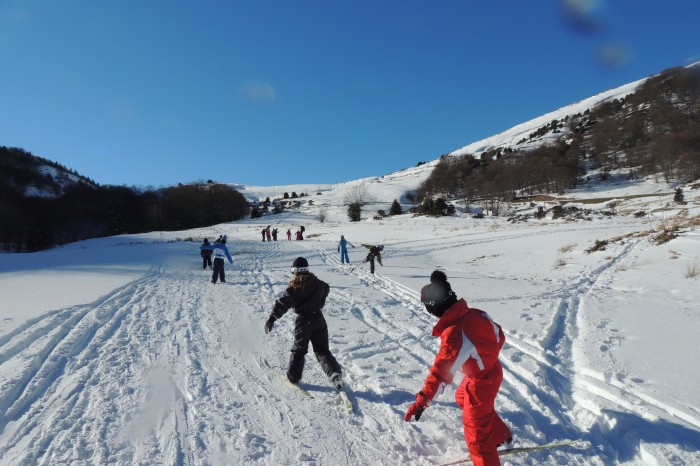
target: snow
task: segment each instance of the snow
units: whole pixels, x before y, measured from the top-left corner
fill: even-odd
[[[279,214],[192,230],[128,235],[83,241],[36,254],[0,254],[0,464],[337,465],[430,465],[468,456],[452,385],[425,413],[420,422],[404,423],[403,415],[423,383],[439,343],[429,335],[436,320],[423,309],[417,294],[435,267],[444,270],[457,293],[503,326],[508,338],[501,356],[505,375],[496,406],[521,447],[568,439],[581,439],[576,446],[503,458],[505,464],[544,465],[700,464],[700,393],[695,338],[700,333],[699,278],[689,272],[700,265],[700,231],[690,221],[700,214],[700,189],[684,186],[686,206],[673,203],[673,186],[649,180],[597,183],[561,197],[570,205],[591,209],[590,220],[543,219],[512,223],[505,217],[474,219],[460,208],[453,218],[428,218],[405,214],[375,221],[375,210],[386,209],[429,174],[426,165],[388,175],[334,185],[237,186],[248,197],[262,199],[294,191],[307,193],[315,203]],[[290,277],[289,266],[298,255],[308,257],[312,271],[332,286],[324,312],[330,329],[330,347],[342,365],[354,414],[345,413],[310,353],[301,384],[315,399],[303,398],[262,365],[262,359],[284,372],[291,344],[294,316],[290,312],[265,336],[262,326]],[[214,285],[202,268],[197,248],[204,237],[212,239],[226,233],[235,264],[227,266],[227,283]],[[347,191],[362,183],[376,202],[365,209],[362,222],[349,223],[342,203]],[[268,224],[285,232],[306,226],[305,241],[261,242],[260,229]],[[361,243],[384,244],[383,266],[370,276]],[[658,246],[647,232],[674,223],[679,224],[678,238]],[[341,233],[357,248],[348,248],[353,265],[341,265],[336,249]],[[609,240],[605,250],[587,253],[596,240]],[[511,207],[520,214],[534,211],[530,204]],[[329,210],[326,222],[317,220],[320,208]],[[614,200],[616,215],[602,214]]]
[[[490,149],[497,148],[515,147],[523,139],[528,139],[529,135],[535,130],[550,123],[554,120],[561,121],[565,118],[581,113],[605,102],[623,98],[632,93],[645,82],[646,78],[604,92],[540,116],[511,128],[503,132],[468,145],[454,151],[450,155],[456,156],[470,154],[477,155]],[[524,145],[520,145],[520,148],[528,149],[528,142]],[[547,141],[538,141],[535,146]]]

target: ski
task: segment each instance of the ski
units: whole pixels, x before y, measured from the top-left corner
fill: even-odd
[[[579,441],[577,440],[566,440],[568,441],[553,442],[548,444],[531,446],[529,447],[518,447],[510,449],[511,450],[498,451],[499,457],[516,454],[537,451],[556,448],[573,445]],[[467,457],[451,462],[438,464],[437,466],[449,466],[461,464],[471,464],[472,462],[471,457]]]
[[[339,401],[342,407],[349,413],[353,413],[353,405],[344,389],[337,390],[336,388],[336,393],[338,396]]]
[[[277,377],[282,380],[288,385],[294,389],[299,393],[304,396],[310,398],[314,397],[306,390],[297,385],[290,382],[285,375],[281,373],[270,365],[266,359],[261,360],[265,366]]]

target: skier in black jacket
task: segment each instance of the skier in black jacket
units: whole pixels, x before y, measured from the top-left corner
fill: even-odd
[[[276,301],[270,316],[266,322],[264,328],[267,335],[272,329],[275,321],[283,316],[290,308],[294,308],[297,315],[295,323],[294,342],[291,351],[287,373],[288,380],[292,383],[298,383],[302,377],[305,357],[310,341],[316,357],[333,386],[337,389],[342,389],[342,374],[340,365],[329,349],[328,330],[326,321],[321,310],[325,304],[326,298],[330,289],[329,285],[317,278],[314,274],[309,272],[308,261],[302,257],[298,257],[293,263],[291,269],[293,276],[284,295]]]
[[[200,255],[203,260],[203,269],[205,270],[208,268],[212,269],[212,249],[208,249],[209,246],[211,246],[207,238],[205,238],[202,245],[200,249]],[[217,239],[217,244],[219,241]]]

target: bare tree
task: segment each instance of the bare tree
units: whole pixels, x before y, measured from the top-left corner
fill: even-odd
[[[320,223],[324,223],[327,218],[328,214],[328,208],[324,206],[325,207],[321,207],[317,215],[317,219],[318,219]]]
[[[361,183],[350,188],[347,192],[344,198],[344,204],[349,206],[355,204],[362,206],[369,204],[372,200],[366,185],[367,184]]]

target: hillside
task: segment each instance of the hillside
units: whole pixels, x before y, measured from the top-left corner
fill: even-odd
[[[90,180],[58,164],[15,148],[0,149],[0,213],[6,220],[0,227],[0,242],[4,251],[34,251],[78,240],[115,234],[188,228],[241,218],[249,214],[247,202],[255,204],[270,199],[270,205],[259,211],[254,204],[253,215],[310,202],[331,207],[323,193],[332,190],[345,192],[339,202],[347,204],[347,197],[360,189],[365,192],[364,215],[374,217],[380,211],[387,212],[394,199],[401,203],[404,210],[415,208],[422,201],[445,196],[457,209],[482,211],[495,215],[512,215],[511,202],[519,198],[586,190],[595,192],[600,181],[620,182],[657,180],[661,177],[670,185],[694,180],[700,176],[700,113],[696,70],[700,67],[697,63],[685,69],[674,69],[600,94],[547,114],[428,162],[389,174],[330,185],[316,184],[256,187],[238,183],[192,183],[159,189],[98,186]],[[305,197],[293,202],[283,201],[283,196],[298,193]]]
[[[599,186],[595,192],[570,193],[567,206],[593,209],[589,219],[544,218],[513,223],[503,216],[476,220],[462,213],[445,219],[406,215],[348,223],[342,202],[346,186],[326,187],[313,197],[329,204],[329,220],[318,222],[319,202],[283,213],[191,230],[124,235],[79,242],[39,253],[0,256],[0,465],[22,464],[343,465],[430,465],[467,456],[452,385],[426,412],[420,422],[405,423],[402,416],[420,388],[439,344],[429,336],[434,320],[419,303],[418,291],[434,268],[445,270],[455,290],[502,325],[507,339],[501,358],[506,373],[496,407],[514,432],[518,446],[568,439],[578,439],[576,446],[512,457],[503,464],[554,465],[700,464],[700,401],[693,343],[698,332],[697,304],[700,257],[698,225],[687,225],[700,214],[699,185],[684,186],[685,204],[676,204],[668,184],[649,182]],[[337,404],[311,353],[307,359],[302,385],[315,399],[303,399],[264,367],[263,360],[283,371],[288,356],[294,315],[285,316],[266,337],[261,326],[289,279],[289,265],[298,255],[308,257],[313,272],[332,285],[324,313],[331,332],[331,348],[342,364],[354,413],[349,415]],[[200,240],[227,233],[235,264],[227,269],[227,284],[212,285],[197,253]],[[260,242],[260,228],[269,224],[282,230],[306,225],[306,241]],[[389,199],[406,186],[406,174],[367,180],[378,199]],[[385,244],[383,267],[370,276],[360,243]],[[335,248],[341,233],[353,244],[350,267],[341,265]],[[658,245],[654,234],[672,223],[682,224],[673,240]],[[513,207],[519,215],[535,210],[528,203]],[[305,191],[290,185],[279,189]]]
[[[70,187],[81,185],[95,187],[96,185],[92,180],[69,169],[60,164],[41,157],[36,156],[22,149],[0,146],[0,191],[6,194],[11,192],[17,195],[27,197],[54,198],[62,196]]]

